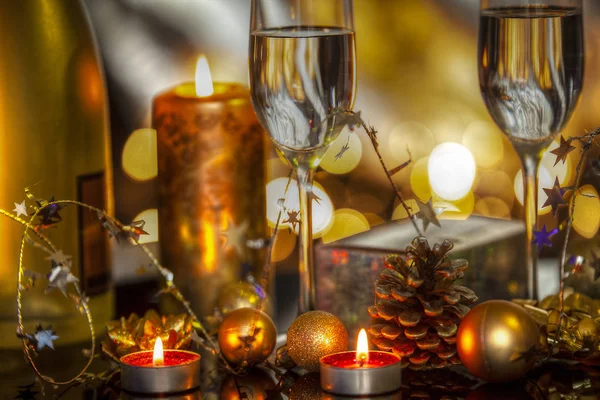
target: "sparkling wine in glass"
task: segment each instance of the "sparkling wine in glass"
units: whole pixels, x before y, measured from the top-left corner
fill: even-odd
[[[510,139],[521,160],[524,173],[524,197],[527,244],[527,286],[529,298],[538,298],[536,257],[538,253],[532,241],[537,222],[537,172],[539,163],[544,152],[569,120],[578,101],[582,89],[584,61],[582,9],[581,0],[550,0],[542,1],[520,0],[481,0],[478,52],[479,79],[482,95],[488,110],[495,122]]]
[[[312,182],[314,173],[327,149],[341,131],[342,126],[336,123],[335,111],[352,109],[356,88],[356,63],[352,0],[252,0],[249,53],[251,98],[259,119],[275,144],[293,168],[298,182],[300,201],[300,229],[299,274],[300,286],[299,313],[315,309],[314,272],[312,245]]]

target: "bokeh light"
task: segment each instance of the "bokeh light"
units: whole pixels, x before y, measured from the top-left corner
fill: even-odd
[[[323,235],[322,239],[323,243],[329,243],[370,230],[370,226],[369,222],[365,216],[356,210],[346,208],[335,210],[333,226]]]
[[[577,192],[575,196],[575,208],[573,214],[573,228],[578,234],[586,238],[590,239],[594,237],[598,231],[600,223],[600,202],[597,190],[591,185],[584,185]]]
[[[504,153],[504,142],[502,134],[494,124],[482,121],[475,121],[468,125],[466,129],[461,143],[466,146],[471,152],[478,166],[484,168],[492,168],[498,165],[502,160]]]
[[[508,205],[501,198],[489,196],[481,198],[477,200],[474,207],[474,211],[478,214],[486,217],[499,218],[510,219],[511,211]]]
[[[441,208],[442,210],[438,217],[439,219],[456,220],[465,220],[473,213],[475,201],[475,198],[472,192],[469,192],[468,194],[459,200],[451,202],[443,201],[436,201],[432,204],[434,208]]]
[[[274,262],[282,261],[291,255],[296,246],[297,240],[297,236],[292,230],[288,229],[279,229],[276,235],[271,255],[271,260]]]
[[[426,202],[432,197],[431,189],[429,181],[428,166],[429,157],[425,157],[420,159],[414,164],[411,172],[410,179],[411,188],[415,196],[419,198],[421,201]]]
[[[145,223],[143,230],[147,232],[147,235],[141,235],[139,238],[139,243],[150,243],[157,242],[159,238],[158,214],[158,210],[156,208],[152,208],[143,211],[137,215],[134,219],[134,221],[138,221],[143,220]]]
[[[404,219],[408,218],[408,214],[402,204],[398,204],[395,208],[392,215],[392,220],[397,220]],[[415,199],[405,199],[405,202],[407,206],[411,208],[413,214],[418,213],[420,210]]]
[[[337,138],[331,145],[321,160],[320,167],[324,170],[333,174],[345,174],[353,170],[360,162],[362,155],[362,144],[356,132],[352,132],[348,129],[344,129]]]
[[[323,188],[319,183],[314,182],[313,187],[313,192],[319,199],[313,199],[312,206],[312,216],[313,234],[314,238],[318,238],[331,227],[333,219],[333,205],[329,197]],[[280,208],[277,203],[279,199],[284,197],[285,188],[289,178],[276,178],[268,183],[266,187],[267,199],[267,219],[270,227],[274,227],[276,223]],[[284,204],[288,211],[299,211],[299,198],[296,180],[292,180],[287,193],[286,200]],[[290,223],[282,223],[288,218],[285,213],[280,222],[280,227],[286,227],[293,228]],[[296,234],[298,231],[298,224],[295,227]]]
[[[442,199],[450,201],[459,200],[468,194],[473,184],[475,178],[476,168],[474,159],[469,149],[459,143],[447,142],[439,145],[433,150],[429,158],[428,164],[429,182],[434,193]]]
[[[138,181],[145,181],[157,177],[157,153],[156,132],[154,129],[144,128],[133,131],[127,140],[124,146],[122,156],[122,167],[126,174],[131,178]]]

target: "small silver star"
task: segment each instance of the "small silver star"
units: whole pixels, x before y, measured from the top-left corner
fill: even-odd
[[[33,336],[37,344],[37,351],[39,351],[46,347],[48,347],[54,350],[54,346],[53,341],[60,338],[56,334],[50,327],[45,330],[40,326],[37,327],[36,332]]]
[[[45,291],[46,293],[50,292],[57,287],[66,297],[66,288],[68,284],[78,282],[78,280],[75,276],[71,274],[69,267],[58,265],[52,269],[48,277],[49,284]]]
[[[22,215],[27,216],[27,211],[25,203],[25,200],[20,203],[14,203],[15,207],[16,208],[12,210],[16,213],[17,218],[21,216]]]
[[[349,141],[350,137],[348,137],[347,143],[344,145],[342,147],[339,152],[335,155],[334,160],[335,161],[337,161],[343,157],[344,153],[350,149],[349,145]]]
[[[226,237],[226,247],[229,248],[233,247],[238,255],[242,258],[245,254],[246,250],[245,246],[247,229],[248,229],[249,225],[248,221],[243,221],[240,225],[236,225],[230,221],[227,230],[221,234]]]
[[[423,224],[423,230],[426,231],[430,223],[432,223],[440,228],[442,226],[437,218],[437,215],[432,205],[432,198],[426,203],[422,203],[417,197],[416,201],[420,211],[419,210],[418,217],[422,220]]]
[[[58,250],[50,255],[51,256],[44,259],[49,260],[50,260],[56,265],[70,266],[70,260],[72,257],[68,255],[65,255],[62,250]]]

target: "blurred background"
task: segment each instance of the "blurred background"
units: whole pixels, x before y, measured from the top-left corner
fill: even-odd
[[[393,177],[412,206],[432,198],[434,208],[441,211],[439,219],[465,220],[475,215],[493,218],[518,220],[522,213],[522,184],[519,161],[512,147],[489,117],[479,91],[477,69],[477,34],[479,2],[474,0],[425,1],[357,0],[355,6],[358,65],[358,92],[354,109],[361,111],[364,119],[377,128],[382,156],[390,168],[409,160],[408,147],[413,162]],[[158,241],[156,134],[151,128],[151,106],[153,97],[181,82],[193,80],[196,61],[201,53],[207,56],[213,81],[248,83],[249,0],[86,0],[103,57],[109,91],[114,171],[116,217],[123,221],[146,220],[146,243]],[[406,213],[399,208],[367,136],[361,131],[344,131],[327,154],[316,177],[317,194],[323,201],[315,205],[316,237],[325,244],[366,231],[387,221],[406,219]],[[600,3],[594,0],[584,0],[586,65],[583,95],[571,121],[563,133],[564,137],[580,135],[599,126],[600,96]],[[600,221],[600,206],[593,180],[586,175],[583,181],[590,183],[586,190],[597,196],[583,199],[575,212],[573,244],[588,250],[597,240],[596,235]],[[546,198],[542,188],[550,188],[556,176],[563,187],[573,184],[579,151],[572,151],[565,162],[554,165],[555,156],[549,153],[544,157],[540,171],[540,207]],[[282,195],[289,169],[272,150],[267,162],[267,216],[271,227],[277,215],[276,201]],[[276,241],[277,283],[292,281],[296,269],[296,238],[293,230],[282,230]],[[450,192],[444,188],[444,170],[427,170],[432,150],[441,145],[446,150],[461,179]],[[136,274],[139,264],[132,261],[133,252],[125,248],[118,251],[113,273],[117,284],[153,278]],[[540,208],[540,224],[556,227],[549,208]],[[459,161],[470,154],[476,163],[475,172]],[[341,159],[334,160],[344,145],[348,147]],[[544,250],[543,256],[555,255],[555,249]],[[446,147],[448,142],[458,143],[464,147]],[[557,147],[555,142],[547,152]]]

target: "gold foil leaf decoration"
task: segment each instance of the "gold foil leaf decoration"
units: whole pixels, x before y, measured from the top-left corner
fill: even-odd
[[[103,351],[116,360],[125,355],[137,351],[152,350],[158,337],[162,340],[165,349],[185,349],[190,347],[192,341],[193,325],[193,318],[185,314],[162,316],[153,310],[148,310],[145,315],[141,318],[133,312],[126,320],[123,316],[118,320],[107,322],[107,335],[102,345]]]

